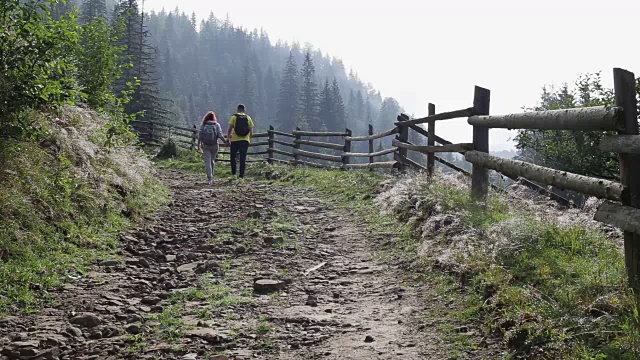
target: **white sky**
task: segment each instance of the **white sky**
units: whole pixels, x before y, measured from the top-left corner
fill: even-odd
[[[438,113],[472,106],[474,84],[491,89],[491,114],[519,112],[521,107],[534,105],[539,97],[541,87],[546,84],[572,83],[580,73],[602,70],[605,85],[612,86],[612,67],[621,67],[640,74],[640,49],[638,45],[640,0],[437,0],[354,1],[342,0],[304,1],[298,0],[235,0],[213,1],[191,0],[146,0],[145,9],[179,8],[189,14],[194,10],[200,19],[212,12],[221,19],[228,15],[233,23],[248,28],[264,28],[274,43],[278,39],[312,44],[324,52],[342,59],[347,67],[356,70],[363,81],[372,83],[384,96],[394,96],[409,113],[419,117],[426,114],[428,101],[435,104]],[[466,124],[466,119],[437,122],[436,133],[453,142],[471,141],[471,127]],[[507,140],[513,135],[505,130],[491,130],[491,149],[498,150],[512,147]]]

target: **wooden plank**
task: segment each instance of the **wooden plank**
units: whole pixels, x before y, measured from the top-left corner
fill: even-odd
[[[302,150],[298,149],[294,149],[293,152],[296,155],[323,160],[337,162],[342,162],[342,157],[340,156],[330,155],[312,152]]]
[[[275,144],[278,144],[284,146],[291,147],[295,147],[295,144],[281,141],[277,140],[273,140],[274,145]]]
[[[398,150],[398,149],[399,148],[396,147],[372,153],[344,153],[343,156],[354,157],[367,157],[372,158],[376,156],[381,156],[389,154],[394,152]],[[394,141],[398,141],[396,140],[394,139]]]
[[[640,235],[640,209],[606,201],[598,209],[594,217],[595,220],[615,226],[629,233],[632,233],[636,235]]]
[[[261,133],[256,133],[252,135],[252,138],[257,138],[268,137],[268,132],[259,132]]]
[[[477,151],[470,151],[465,154],[465,160],[475,165],[489,168],[508,175],[521,177],[548,185],[556,186],[561,189],[566,189],[597,197],[616,201],[620,201],[623,193],[623,188],[622,184],[607,180],[594,178],[544,167],[516,160],[501,158]]]
[[[614,68],[614,82],[615,104],[622,109],[621,122],[623,126],[622,130],[617,133],[620,135],[629,135],[636,136],[639,134],[636,92],[636,82],[634,74],[628,71],[618,68]],[[636,209],[640,208],[640,155],[635,154],[619,153],[620,167],[620,175],[621,183],[627,187],[629,191],[622,199],[622,204]],[[630,286],[637,291],[640,290],[640,235],[634,232],[628,231],[624,231],[624,242],[625,262]]]
[[[471,193],[474,198],[484,201],[488,193],[489,183],[489,172],[487,168],[479,164],[473,164],[472,171],[472,180]],[[473,113],[480,115],[488,115],[490,106],[490,90],[476,86],[474,90],[474,100]],[[488,154],[489,150],[489,128],[475,124],[473,127],[473,148],[479,152]]]
[[[326,148],[342,151],[344,149],[344,145],[342,144],[338,144],[323,142],[312,141],[306,140],[294,140],[294,144],[313,146],[315,147]]]
[[[471,125],[492,128],[519,129],[562,130],[616,130],[620,128],[618,121],[620,111],[618,107],[604,106],[599,106],[595,107],[590,107],[558,110],[542,111],[537,111],[504,115],[480,116],[470,116],[467,122]]]
[[[266,162],[266,159],[248,159],[247,158],[246,163],[257,163]],[[229,162],[230,164],[231,160],[229,159],[221,158],[217,158],[216,161],[223,162]]]
[[[343,136],[347,136],[349,135],[345,132],[315,132],[307,131],[295,130],[297,131],[293,131],[293,135],[305,136],[312,137],[325,137],[336,136],[340,137]]]
[[[453,144],[449,145],[435,146],[421,146],[403,143],[396,139],[393,139],[392,145],[399,148],[406,149],[423,153],[427,154],[431,153],[450,152],[461,152],[463,153],[467,151],[473,150],[473,144],[469,143]]]
[[[397,123],[398,134],[395,139],[403,143],[409,143],[408,134],[409,136],[409,129],[408,125],[404,125],[409,118],[406,114],[400,114],[397,118],[398,122]],[[408,159],[408,150],[405,148],[399,148],[397,153],[399,157],[395,160],[400,162],[399,171],[405,171],[405,162],[404,160]]]
[[[636,135],[607,135],[602,138],[599,145],[599,149],[603,151],[610,152],[614,152],[622,154],[640,154],[640,136]]]
[[[466,108],[468,109],[454,110],[456,111],[445,112],[431,116],[411,120],[407,120],[399,121],[395,123],[396,126],[400,125],[405,126],[415,125],[425,123],[432,121],[446,120],[451,119],[468,117],[474,114],[473,112],[473,108]]]
[[[276,154],[282,155],[284,156],[295,157],[295,154],[288,152],[283,151],[278,149],[273,149],[273,152]]]
[[[462,173],[467,176],[471,176],[471,173],[464,169],[442,158],[438,156],[435,156],[435,160],[444,165],[452,169]]]
[[[371,134],[368,136],[355,136],[357,137],[352,136],[346,137],[351,141],[368,141],[372,140],[389,136],[398,133],[398,128],[396,127],[394,128],[393,128],[377,134]],[[373,129],[370,130],[373,131]]]
[[[271,132],[275,135],[283,136],[288,137],[294,138],[296,137],[295,135],[291,133],[287,133],[275,130],[269,130],[269,132]]]
[[[344,165],[345,170],[346,169],[387,169],[397,167],[398,163],[395,161],[391,161],[387,162],[376,162],[372,163],[356,164],[348,164]]]
[[[271,160],[276,163],[280,163],[289,165],[291,164],[291,160],[285,160],[274,158]]]
[[[323,169],[339,170],[341,168],[327,165],[320,164],[306,161],[298,160],[298,164],[300,164],[311,167]]]
[[[428,130],[427,134],[428,140],[427,144],[431,147],[435,146],[435,128],[436,122],[433,120],[428,120]],[[429,176],[432,177],[434,172],[435,164],[435,154],[432,152],[427,153],[427,171]],[[435,105],[429,102],[428,107],[428,116],[435,116]]]
[[[409,165],[416,169],[420,171],[425,171],[427,170],[426,167],[425,167],[418,163],[406,157],[404,157],[404,158],[398,155],[396,158],[401,160],[397,161],[400,162],[401,162],[407,165]],[[396,154],[398,154],[397,151]]]
[[[369,153],[374,153],[374,139],[368,139],[368,147]],[[368,126],[368,133],[369,137],[373,135],[374,135],[374,131],[373,126],[374,125],[370,124]],[[369,163],[373,163],[374,162],[374,158],[375,157],[371,156],[369,158]]]
[[[269,142],[267,141],[263,142],[261,142],[251,143],[249,145],[249,147],[266,146],[270,145],[269,144]]]
[[[269,126],[269,131],[267,132],[268,136],[268,144],[269,142],[268,151],[268,163],[271,164],[273,163],[273,150],[275,146],[274,145],[274,136],[273,130],[274,130],[273,126]]]
[[[295,134],[294,149],[293,151],[294,155],[294,167],[297,166],[298,163],[300,159],[299,158],[298,154],[295,153],[295,151],[300,149],[300,144],[295,141],[301,141],[301,138],[299,134]],[[298,132],[300,131],[300,127],[296,127],[296,131]]]
[[[346,138],[352,136],[352,132],[351,130],[347,128],[346,130],[347,136],[344,141],[342,158],[343,168],[344,169],[349,163],[349,156],[346,156],[345,153],[350,153],[351,151],[351,141]]]

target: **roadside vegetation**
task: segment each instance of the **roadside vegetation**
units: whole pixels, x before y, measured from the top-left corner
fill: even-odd
[[[425,322],[434,322],[447,336],[453,358],[467,351],[480,351],[490,343],[503,348],[507,358],[553,359],[560,358],[589,359],[635,359],[639,357],[640,335],[638,323],[637,297],[628,289],[619,231],[592,221],[594,202],[582,210],[562,209],[519,188],[505,193],[491,193],[486,204],[478,204],[471,198],[466,180],[440,174],[431,183],[422,175],[405,176],[395,180],[381,173],[358,171],[327,171],[277,166],[252,165],[247,174],[261,180],[314,189],[324,194],[328,200],[360,215],[372,227],[394,237],[378,242],[383,259],[405,266],[413,277],[429,283],[433,290],[429,295],[439,302],[437,313],[424,314]],[[197,155],[159,164],[162,166],[203,171]]]

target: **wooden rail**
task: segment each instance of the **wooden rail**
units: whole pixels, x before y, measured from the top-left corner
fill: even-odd
[[[432,121],[445,120],[451,119],[468,117],[474,114],[473,112],[473,108],[464,109],[436,114],[422,118],[410,120],[405,120],[396,122],[395,125],[405,127],[412,125],[416,125]]]
[[[350,136],[345,138],[346,140],[353,141],[366,141],[373,140],[386,137],[392,135],[396,134],[398,132],[398,128],[396,127],[380,133],[376,134],[372,134],[368,136]]]
[[[592,107],[544,111],[538,111],[504,115],[480,116],[470,116],[467,122],[471,125],[492,128],[519,129],[560,130],[618,130],[621,124],[618,123],[619,107],[599,106],[597,107]]]

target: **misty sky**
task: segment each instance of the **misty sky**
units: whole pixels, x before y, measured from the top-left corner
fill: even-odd
[[[233,23],[248,28],[264,28],[274,43],[278,39],[312,44],[324,52],[342,59],[347,67],[355,68],[363,81],[370,82],[386,96],[394,96],[409,113],[419,117],[426,115],[428,102],[434,102],[438,113],[472,106],[473,85],[478,85],[491,89],[491,114],[518,112],[522,107],[536,104],[542,85],[573,82],[580,73],[602,71],[605,85],[612,86],[612,67],[621,67],[640,74],[640,49],[638,45],[640,0],[533,0],[442,0],[349,1],[249,0],[205,1],[199,0],[146,0],[146,10],[173,9],[177,6],[187,13],[196,12],[198,18],[204,18],[211,12],[221,19],[228,15]],[[438,122],[436,133],[454,142],[471,142],[471,129],[464,119]],[[491,149],[498,150],[512,147],[507,141],[513,134],[505,130],[491,130]]]

